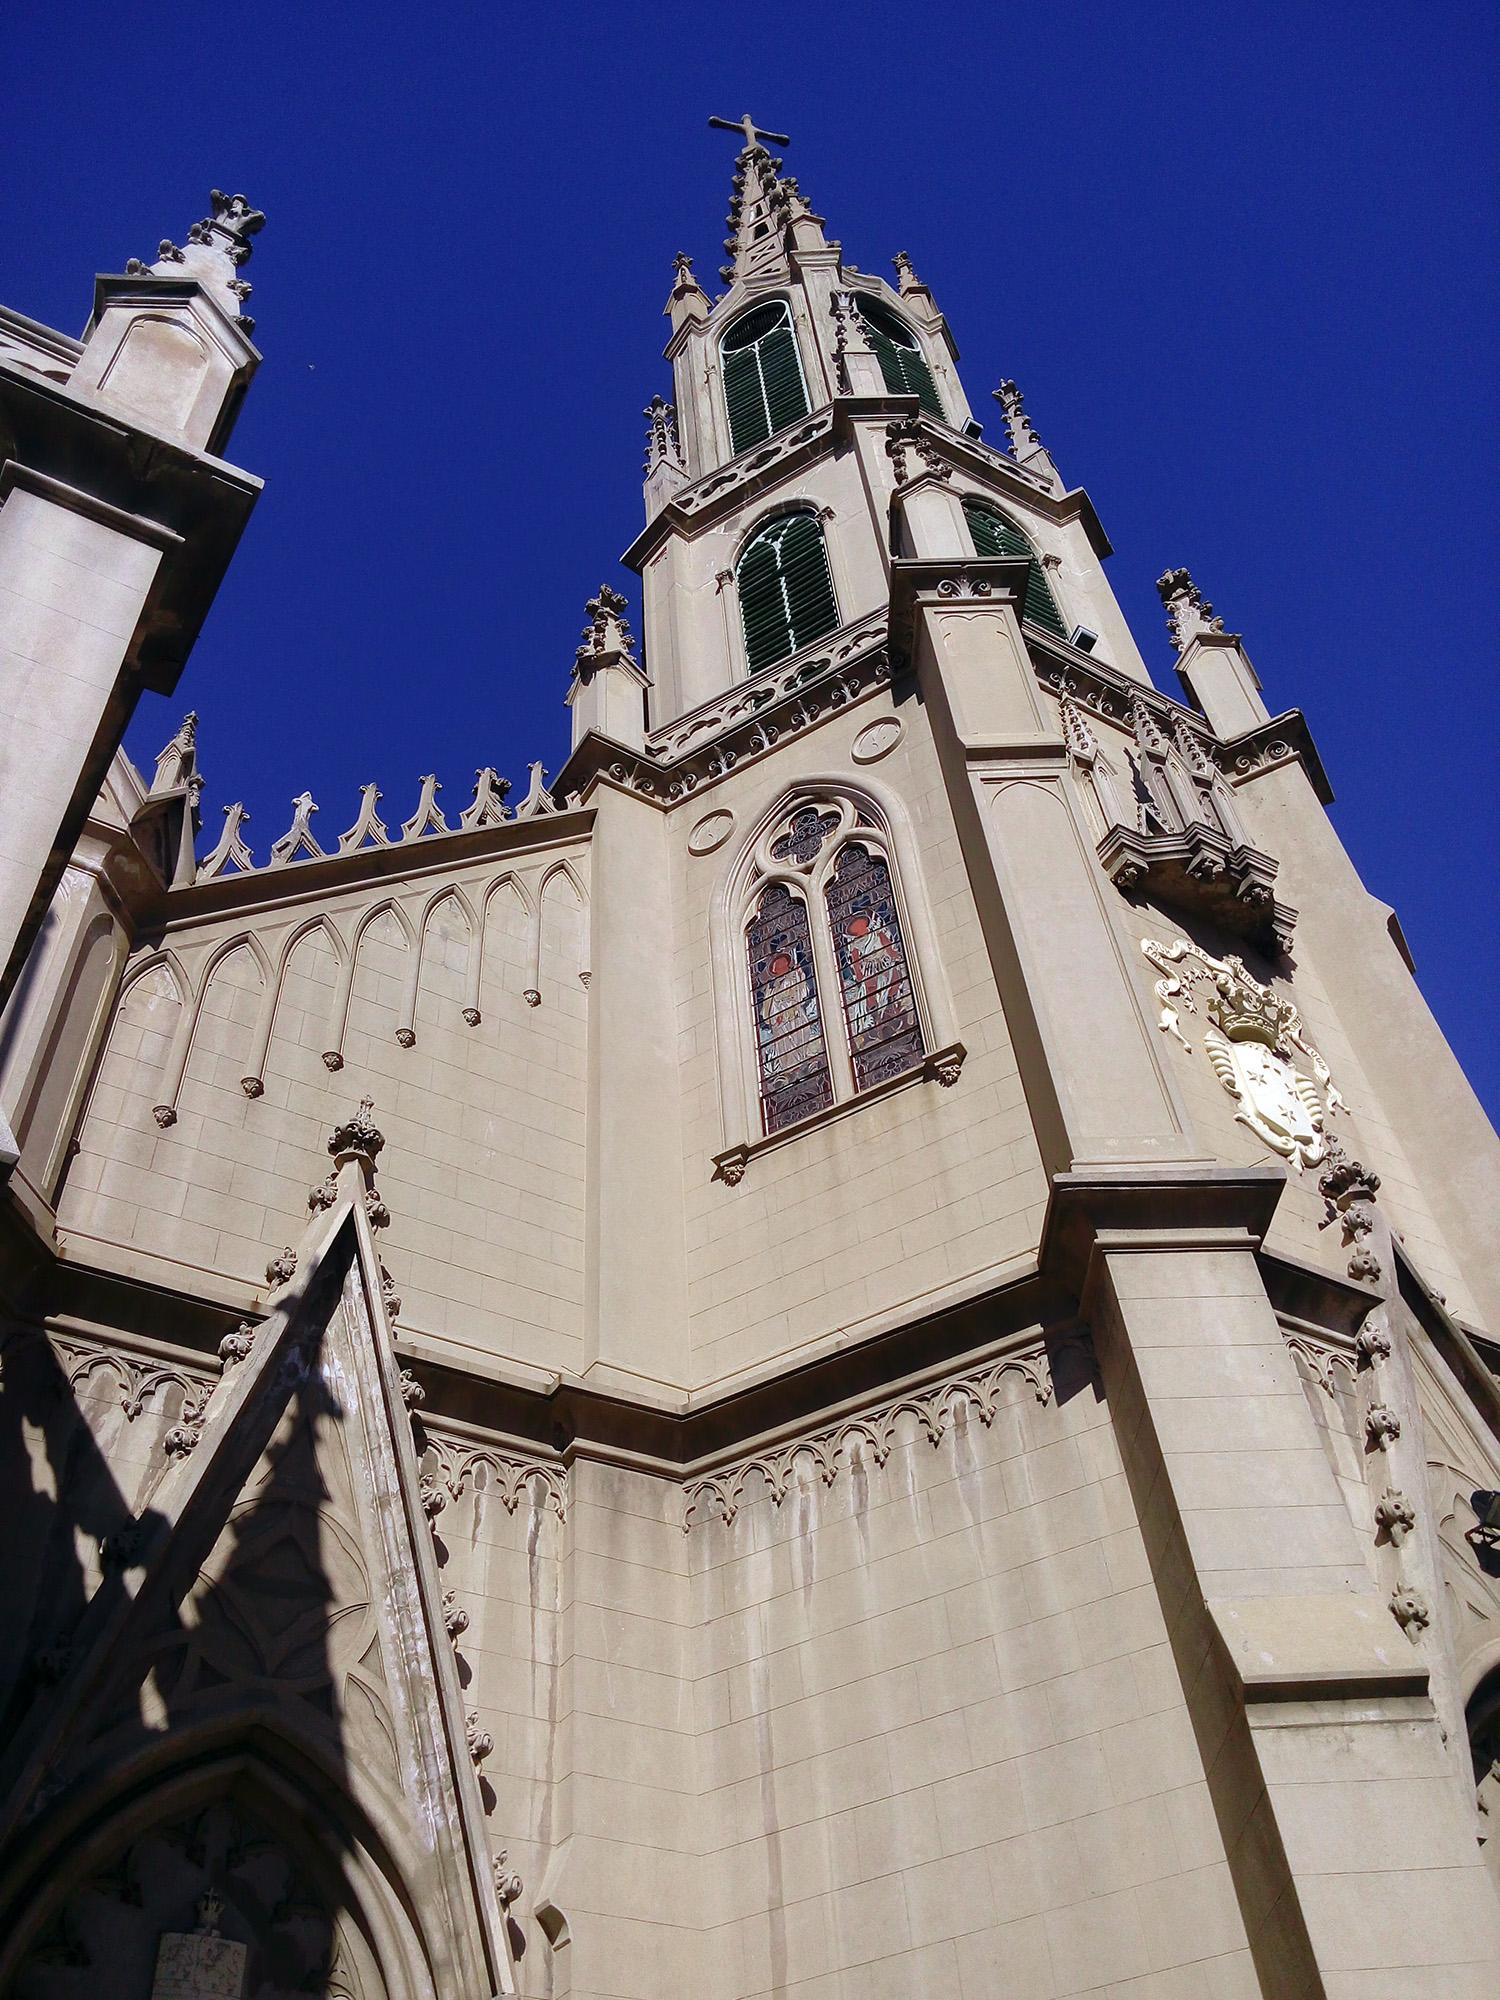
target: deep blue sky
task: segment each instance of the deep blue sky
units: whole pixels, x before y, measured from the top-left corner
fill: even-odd
[[[565,687],[585,601],[640,525],[641,407],[670,382],[660,355],[672,252],[686,248],[713,285],[735,144],[705,119],[744,112],[794,136],[787,161],[853,261],[872,271],[906,248],[955,328],[972,401],[1012,373],[1067,478],[1088,486],[1115,546],[1112,581],[1164,687],[1176,687],[1153,580],[1183,562],[1250,647],[1272,706],[1306,709],[1337,791],[1336,822],[1371,888],[1398,908],[1430,1000],[1492,1109],[1500,1100],[1492,1027],[1500,966],[1494,910],[1497,606],[1495,602],[1497,18],[1486,5],[957,6],[758,9],[268,4],[222,19],[196,6],[10,0],[0,31],[6,98],[0,299],[74,333],[88,314],[92,277],[187,231],[212,184],[245,191],[270,217],[249,270],[264,361],[230,451],[268,487],[173,702],[149,699],[128,740],[145,765],[188,705],[199,709],[209,835],[226,800],[246,799],[261,860],[307,785],[325,846],[353,819],[360,781],[378,779],[392,827],[413,811],[421,772],[436,770],[452,817],[486,761],[523,783],[527,759],[563,760]]]

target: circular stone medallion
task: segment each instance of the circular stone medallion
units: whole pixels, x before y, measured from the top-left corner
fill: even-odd
[[[726,808],[709,813],[695,824],[688,836],[688,850],[695,855],[705,855],[714,851],[727,840],[735,825],[735,815]]]
[[[884,716],[868,724],[855,738],[851,752],[854,761],[861,764],[873,763],[890,753],[900,742],[904,734],[904,724],[895,716]]]

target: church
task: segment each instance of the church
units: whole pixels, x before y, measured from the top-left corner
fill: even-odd
[[[95,287],[81,340],[0,308],[0,1589],[0,1997],[42,2000],[1492,2000],[1500,1968],[1500,1146],[1419,990],[1395,914],[1367,890],[1329,821],[1330,782],[1301,711],[1270,714],[1249,651],[1182,567],[1161,576],[1164,633],[1132,633],[1107,580],[1107,531],[1007,380],[987,439],[938,300],[904,251],[876,274],[848,261],[770,133],[743,119],[718,282],[674,259],[636,539],[642,636],[606,584],[558,681],[572,736],[561,772],[477,770],[467,804],[298,797],[287,830],[256,852],[241,804],[214,796],[209,704],[140,771],[121,746],[143,692],[171,696],[261,488],[230,447],[258,363],[246,270],[265,218],[238,193]]]

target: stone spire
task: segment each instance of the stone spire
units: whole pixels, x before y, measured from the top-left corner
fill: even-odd
[[[1215,614],[1185,568],[1166,571],[1156,585],[1167,613],[1169,630],[1178,658],[1178,673],[1191,698],[1220,737],[1228,741],[1270,718],[1257,675],[1239,635],[1225,632],[1223,619]]]
[[[605,583],[586,604],[589,620],[576,653],[567,702],[572,711],[574,749],[591,731],[638,750],[644,747],[646,679],[634,654],[634,641],[626,615],[628,600]]]
[[[711,301],[692,273],[692,258],[685,253],[680,252],[673,259],[674,283],[663,313],[670,318],[674,335],[680,326],[688,321],[706,319],[711,309]]]
[[[1056,492],[1062,492],[1062,481],[1049,452],[1043,444],[1025,407],[1023,396],[1014,380],[1005,379],[993,393],[994,400],[1000,405],[1007,431],[1010,451],[1017,462],[1047,477]]]
[[[248,334],[255,324],[241,309],[253,289],[239,273],[252,254],[252,239],[265,225],[265,214],[252,208],[243,194],[228,195],[216,188],[210,194],[211,215],[191,225],[185,243],[180,247],[167,238],[160,242],[155,261],[131,258],[125,265],[126,275],[195,279],[227,316],[238,318]]]
[[[782,146],[790,143],[788,136],[763,130],[747,115],[736,122],[711,117],[709,124],[718,129],[744,132],[746,142],[737,158],[724,246],[728,260],[720,269],[720,278],[727,284],[758,276],[789,277],[788,250],[811,247],[823,245],[822,219],[814,215],[796,180],[782,175],[783,161],[768,150],[765,139]]]

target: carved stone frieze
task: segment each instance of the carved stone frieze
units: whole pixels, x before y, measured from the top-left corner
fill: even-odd
[[[685,778],[691,774],[692,759],[682,768],[685,754],[693,747],[717,739],[738,725],[759,719],[772,744],[784,733],[780,705],[801,697],[810,683],[824,675],[881,647],[886,635],[887,615],[883,612],[862,619],[833,637],[810,658],[801,654],[780,662],[722,696],[693,710],[650,738],[651,752]],[[738,759],[737,738],[728,747]]]
[[[1037,1340],[976,1370],[909,1393],[874,1411],[854,1416],[804,1437],[793,1439],[685,1484],[683,1524],[684,1533],[712,1518],[730,1524],[738,1513],[750,1482],[758,1476],[774,1506],[779,1507],[792,1489],[800,1466],[829,1488],[859,1457],[883,1468],[908,1424],[936,1448],[953,1427],[958,1409],[970,1410],[987,1429],[1000,1409],[1000,1385],[1011,1374],[1028,1386],[1039,1405],[1051,1402],[1055,1390],[1047,1345]],[[1087,1351],[1086,1336],[1075,1333],[1065,1343]]]
[[[1350,1386],[1356,1380],[1358,1366],[1356,1356],[1346,1348],[1301,1332],[1287,1332],[1284,1336],[1287,1347],[1305,1366],[1313,1380],[1331,1399],[1338,1395],[1337,1373],[1342,1373]]]
[[[120,1406],[128,1422],[134,1422],[160,1393],[173,1387],[182,1393],[184,1410],[203,1401],[212,1385],[211,1377],[176,1362],[165,1362],[97,1344],[53,1334],[48,1338],[63,1368],[69,1387],[78,1392],[100,1372],[112,1376],[119,1392]]]
[[[424,1488],[431,1488],[438,1504],[428,1512],[440,1512],[450,1498],[456,1502],[470,1486],[497,1497],[508,1513],[514,1514],[524,1496],[541,1510],[552,1510],[561,1522],[567,1515],[568,1483],[565,1465],[512,1455],[496,1447],[445,1434],[424,1420],[422,1427]]]

